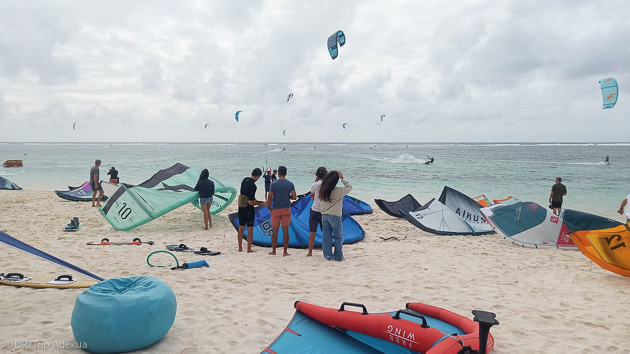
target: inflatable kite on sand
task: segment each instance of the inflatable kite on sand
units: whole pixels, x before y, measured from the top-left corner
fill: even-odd
[[[291,223],[289,227],[289,241],[288,246],[292,248],[308,248],[309,232],[309,222],[310,210],[313,203],[309,192],[299,198],[291,204]],[[271,216],[269,207],[256,207],[256,216],[253,231],[253,245],[271,247],[271,238],[273,230],[271,226]],[[341,218],[343,227],[343,244],[350,244],[360,241],[364,238],[365,232],[356,220],[344,211]],[[236,230],[238,230],[239,224],[238,213],[229,214],[229,218]],[[315,237],[314,247],[319,248],[322,243],[322,233],[319,227]],[[284,236],[283,231],[280,229],[278,233],[278,244],[283,244]],[[247,229],[245,229],[244,237],[247,237]]]
[[[490,332],[491,326],[499,324],[494,313],[476,310],[472,311],[474,320],[465,317],[444,309],[421,303],[407,303],[405,309],[386,313],[369,313],[363,304],[344,302],[339,309],[322,307],[297,300],[294,305],[296,311],[293,318],[281,334],[262,353],[286,354],[291,353],[359,353],[363,354],[392,353],[424,353],[428,354],[487,353],[493,349],[494,340]]]
[[[573,232],[570,236],[573,241],[578,247],[582,253],[598,265],[607,270],[625,276],[630,277],[630,229],[628,224],[624,224],[612,228],[588,231],[588,230]]]
[[[128,231],[155,219],[189,202],[197,202],[199,195],[194,189],[201,172],[178,163],[169,168],[159,171],[146,181],[136,186],[123,184],[112,194],[105,205],[99,210],[115,230]],[[210,177],[215,185],[215,192],[212,204],[210,208],[210,213],[215,214],[227,207],[234,199],[236,195],[235,188],[223,184],[219,181]]]

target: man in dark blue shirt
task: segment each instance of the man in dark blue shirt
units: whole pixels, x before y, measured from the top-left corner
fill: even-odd
[[[297,199],[295,188],[293,183],[286,179],[287,169],[285,166],[279,166],[278,171],[278,175],[279,179],[272,183],[270,189],[269,194],[271,217],[271,222],[273,230],[272,235],[272,251],[268,254],[275,255],[278,236],[278,230],[282,224],[283,233],[283,243],[284,251],[283,256],[289,256],[288,249],[289,234],[288,229],[291,222],[291,200]]]

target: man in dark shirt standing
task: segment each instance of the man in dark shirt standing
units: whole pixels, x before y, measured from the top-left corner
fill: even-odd
[[[238,251],[242,253],[242,242],[245,226],[247,226],[247,253],[255,252],[252,250],[253,232],[253,227],[255,219],[255,211],[254,206],[259,205],[263,205],[266,203],[255,200],[255,196],[257,188],[255,184],[262,174],[262,170],[259,168],[255,168],[252,172],[251,177],[244,178],[241,184],[238,213],[239,220],[238,239]]]
[[[561,183],[562,181],[561,177],[556,177],[555,183],[552,187],[551,192],[549,199],[552,208],[555,215],[559,215],[562,206],[563,200],[563,196],[567,194],[567,190],[565,186]]]
[[[271,168],[268,169],[270,170],[265,171],[264,175],[263,176],[265,184],[265,201],[267,201],[268,197],[268,193],[270,188],[271,182],[272,184]]]
[[[92,207],[101,207],[101,199],[104,193],[100,181],[100,172],[99,168],[101,164],[101,160],[97,159],[94,166],[90,169],[90,177],[89,182],[93,192],[92,201]],[[97,204],[95,206],[95,201],[97,192],[100,192],[98,198]]]

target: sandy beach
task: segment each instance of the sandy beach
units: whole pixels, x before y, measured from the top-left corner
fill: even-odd
[[[202,212],[188,204],[131,232],[116,232],[90,203],[71,202],[60,199],[51,191],[0,191],[0,229],[19,240],[105,278],[152,275],[166,282],[176,294],[178,305],[177,316],[171,329],[161,341],[140,352],[180,353],[259,353],[280,334],[294,313],[293,303],[298,300],[335,308],[345,301],[363,303],[371,313],[402,309],[407,302],[416,301],[442,307],[472,319],[471,310],[478,309],[494,312],[501,324],[492,329],[497,353],[630,353],[630,319],[626,311],[630,297],[630,279],[601,269],[578,251],[522,248],[497,235],[471,237],[431,235],[402,220],[390,217],[368,201],[375,209],[375,214],[355,217],[367,233],[364,241],[344,247],[345,262],[326,262],[318,249],[315,257],[305,258],[306,250],[292,248],[290,257],[268,256],[268,248],[254,247],[256,254],[237,253],[236,232],[226,217],[237,208],[234,203],[225,211],[213,217],[213,229],[204,232]],[[43,349],[25,347],[15,343],[49,343],[46,352],[79,352],[76,348],[52,348],[55,343],[74,341],[70,321],[76,297],[84,290],[35,289],[0,286],[3,309],[0,319],[0,347],[3,353],[39,352]],[[223,252],[218,256],[206,257],[210,267],[175,271],[167,268],[150,268],[145,260],[152,251],[165,249],[165,245],[179,243]],[[1,244],[0,272],[18,272],[32,276],[53,278],[61,274],[72,274],[80,279],[86,276]],[[86,242],[99,242],[104,236],[115,242],[129,241],[137,237],[156,244],[135,246],[87,246]],[[81,220],[82,229],[74,233],[63,232],[61,228],[76,216]],[[152,257],[152,263],[173,264],[167,253]],[[200,260],[204,257],[190,254],[177,254],[180,262]],[[385,242],[380,238],[392,236],[400,239]]]

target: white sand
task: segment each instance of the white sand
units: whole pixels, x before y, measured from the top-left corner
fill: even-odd
[[[373,215],[355,217],[368,233],[362,242],[344,247],[345,262],[326,262],[318,249],[315,257],[305,258],[306,250],[292,249],[290,257],[269,256],[267,248],[255,247],[256,254],[237,253],[236,232],[226,217],[236,206],[213,217],[214,228],[209,231],[202,230],[203,218],[200,211],[189,204],[131,232],[116,232],[90,203],[64,201],[51,192],[23,191],[0,191],[0,229],[18,239],[105,278],[152,275],[168,283],[177,295],[178,309],[174,325],[163,340],[141,352],[180,353],[259,353],[280,334],[294,314],[293,303],[298,300],[335,308],[345,301],[364,303],[371,313],[402,309],[407,302],[418,301],[445,308],[471,318],[472,308],[495,312],[501,324],[493,329],[496,353],[630,353],[630,317],[628,313],[630,298],[630,279],[603,270],[577,251],[521,248],[497,235],[474,237],[437,236],[423,232],[404,220],[391,217],[377,209]],[[35,289],[0,286],[2,309],[0,316],[0,352],[37,352],[42,350],[6,348],[18,341],[40,341],[49,345],[73,341],[70,320],[76,297],[82,290]],[[165,268],[150,268],[145,261],[151,251],[165,249],[163,245],[179,243],[221,251],[220,256],[206,257],[211,267],[176,271]],[[72,273],[75,277],[86,278],[65,268],[0,244],[0,272],[17,272],[39,277]],[[154,246],[87,246],[88,241],[98,242],[103,236],[115,241],[129,241],[136,237],[157,242]],[[79,232],[65,233],[60,229],[77,215],[83,225]],[[178,253],[179,262],[199,260],[205,257]],[[167,253],[152,257],[153,263],[171,263]],[[71,352],[80,350],[49,348],[47,352]],[[379,238],[391,236],[405,240],[384,242]]]

